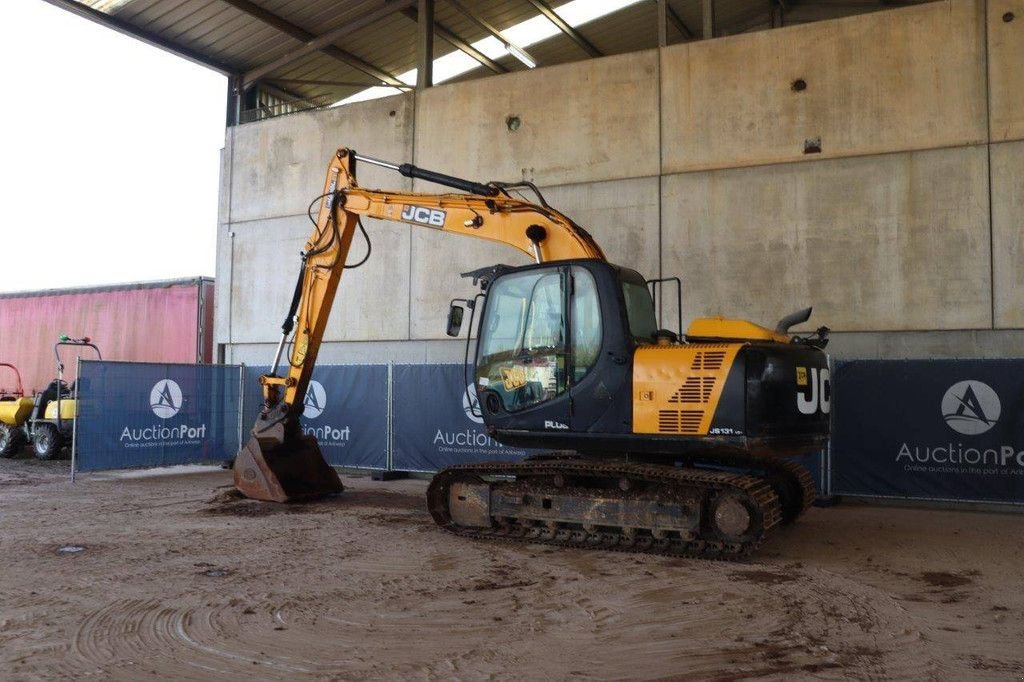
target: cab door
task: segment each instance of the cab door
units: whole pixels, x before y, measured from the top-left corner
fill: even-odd
[[[522,429],[534,431],[566,431],[570,429],[570,398],[568,389],[571,384],[570,341],[571,322],[569,315],[572,286],[570,267],[564,266],[547,266],[526,269],[502,275],[490,286],[480,328],[476,374],[485,420],[499,419],[503,428]]]

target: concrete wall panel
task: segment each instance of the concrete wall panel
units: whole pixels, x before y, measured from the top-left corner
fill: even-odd
[[[997,328],[1024,327],[1024,141],[992,145],[991,154],[993,245],[993,283],[995,299],[995,324]]]
[[[231,338],[232,343],[276,342],[290,301],[299,266],[299,253],[309,235],[311,224],[304,215],[236,224],[233,244],[234,272],[232,297]],[[366,265],[343,273],[325,336],[326,341],[393,339],[408,339],[408,317],[409,227],[399,224],[368,220],[364,222],[373,244],[373,253]],[[357,262],[365,253],[365,242],[358,231],[354,238],[348,262]]]
[[[659,262],[659,179],[654,177],[599,183],[544,188],[543,192],[548,202],[587,230],[602,248],[609,262],[635,269],[648,278],[657,277]]]
[[[684,322],[696,316],[727,315],[772,325],[785,314],[807,305],[816,306],[812,323],[849,331],[987,328],[991,326],[990,257],[985,146],[754,168],[673,175],[664,179],[663,218],[664,275],[681,274],[684,284]]]
[[[883,332],[839,332],[831,336],[827,351],[834,359],[946,359],[969,358],[1020,358],[1020,348],[1024,347],[1024,330],[970,330],[903,332],[899,333]]]
[[[413,95],[401,95],[394,97],[314,112],[283,117],[236,127],[231,198],[231,214],[233,222],[237,222],[302,214],[322,189],[329,159],[338,147],[347,146],[367,155],[399,162],[409,161],[412,151]],[[396,173],[363,164],[357,171],[360,186],[410,189],[409,182]]]
[[[982,20],[974,0],[948,0],[902,9],[665,48],[662,52],[663,173],[670,173],[979,143],[987,136]],[[805,155],[805,140],[821,138],[821,154]],[[793,82],[803,78],[807,89],[794,91]]]
[[[445,321],[451,298],[471,298],[480,290],[472,285],[472,280],[460,278],[461,273],[500,263],[515,266],[531,263],[530,259],[524,254],[507,246],[484,240],[447,235],[434,230],[413,228],[411,242],[411,317],[410,330],[412,339],[445,339]]]
[[[990,87],[990,115],[991,137],[993,142],[1024,139],[1024,0],[988,0],[987,24],[988,32],[988,56]]]
[[[480,181],[528,179],[544,186],[658,175],[658,108],[657,51],[646,51],[435,87],[418,95],[416,122],[416,165]],[[512,133],[505,122],[512,115],[520,118],[522,127]]]

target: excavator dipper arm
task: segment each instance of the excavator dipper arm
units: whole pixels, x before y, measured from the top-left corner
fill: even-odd
[[[409,164],[396,165],[359,155],[347,148],[338,149],[328,168],[315,227],[305,246],[299,276],[271,370],[260,378],[264,395],[264,407],[253,428],[252,437],[235,458],[234,471],[235,486],[247,497],[282,502],[340,492],[342,487],[335,471],[325,461],[314,438],[302,434],[299,418],[303,410],[303,402],[351,244],[361,215],[509,244],[538,262],[584,258],[604,260],[604,254],[588,233],[556,210],[512,197],[499,185],[477,183],[418,168]],[[357,185],[355,174],[357,160],[391,168],[402,174],[454,187],[474,194],[423,194],[363,189]],[[283,358],[288,363],[283,374],[277,374]]]

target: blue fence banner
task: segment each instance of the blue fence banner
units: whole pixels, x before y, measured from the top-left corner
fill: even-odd
[[[838,494],[965,501],[1024,503],[1024,360],[923,360],[919,361],[852,361],[838,364],[833,379],[835,388],[834,423],[831,456],[833,492]]]
[[[225,366],[82,361],[78,388],[81,401],[77,429],[77,470],[85,471],[224,461],[233,457],[238,448],[240,389],[240,367]]]
[[[487,434],[476,399],[476,392],[471,380],[468,387],[464,366],[460,364],[393,365],[392,442],[392,470],[432,472],[453,464],[489,461],[517,461],[536,451],[521,448],[507,447],[497,442]]]
[[[388,365],[351,365],[335,366],[319,365],[315,369],[304,399],[304,409],[300,420],[304,433],[315,437],[327,462],[333,465],[354,468],[387,469],[389,421]],[[243,417],[243,438],[247,439],[262,406],[262,390],[257,378],[267,371],[266,367],[246,367],[244,412]]]

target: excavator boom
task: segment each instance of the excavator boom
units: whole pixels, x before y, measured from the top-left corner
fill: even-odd
[[[252,436],[235,459],[234,478],[237,489],[250,498],[282,502],[340,492],[342,487],[336,473],[326,463],[314,438],[303,436],[299,420],[306,393],[353,238],[361,216],[399,222],[455,234],[501,242],[518,249],[539,263],[567,259],[606,260],[602,251],[587,232],[554,209],[512,197],[506,185],[477,183],[404,164],[391,164],[341,148],[333,156],[327,172],[314,229],[303,250],[300,271],[271,370],[260,378],[265,404],[252,430]],[[357,185],[355,170],[358,161],[391,168],[406,176],[444,184],[473,194],[422,194],[364,189]],[[287,364],[279,375],[282,360]]]

